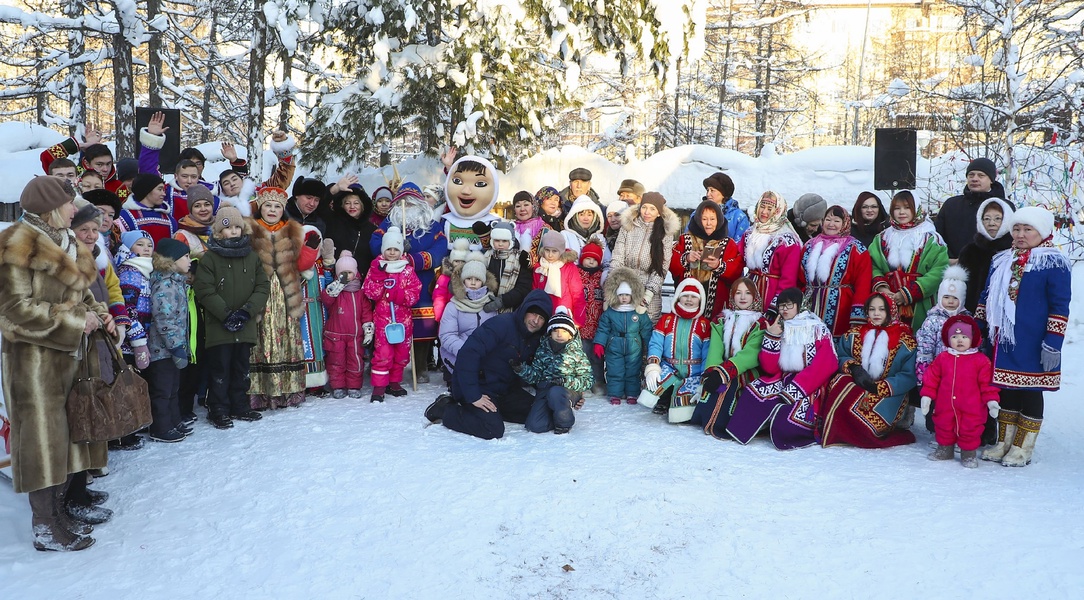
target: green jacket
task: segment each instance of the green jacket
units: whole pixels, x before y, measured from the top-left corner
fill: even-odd
[[[742,381],[747,382],[759,377],[759,355],[764,332],[759,321],[753,323],[746,332],[743,337],[741,349],[732,356],[725,357],[724,353],[728,353],[724,341],[725,317],[721,316],[719,320],[713,323],[711,327],[711,335],[705,368],[718,366],[726,372],[728,381],[747,375]]]
[[[544,338],[539,345],[532,361],[524,364],[517,369],[517,373],[525,383],[536,386],[543,383],[559,384],[572,391],[579,392],[589,391],[594,383],[591,365],[583,349],[582,341],[578,332],[559,354],[551,349],[548,338]]]
[[[197,269],[193,286],[197,300],[203,309],[205,319],[206,347],[237,343],[257,343],[258,318],[263,314],[270,290],[269,283],[260,260],[256,254],[250,251],[243,256],[222,256],[220,247],[211,242]],[[251,317],[242,329],[234,334],[228,331],[221,325],[231,311],[239,308],[245,308]]]
[[[899,269],[900,274],[893,276],[894,269],[888,263],[884,239],[884,231],[876,236],[870,246],[869,251],[874,279],[874,290],[881,283],[889,284],[891,291],[903,291],[914,313],[909,323],[913,331],[919,331],[929,310],[936,300],[934,296],[937,292],[942,279],[943,273],[949,262],[948,250],[937,234],[929,235],[922,248],[916,251],[908,270]],[[898,278],[901,274],[906,280],[903,285],[898,285]],[[986,282],[975,282],[972,284],[982,286]]]

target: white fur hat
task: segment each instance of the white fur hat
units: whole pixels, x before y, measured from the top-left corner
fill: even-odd
[[[1054,224],[1054,216],[1050,211],[1044,208],[1036,206],[1030,206],[1019,209],[1012,215],[1012,225],[1021,224],[1029,225],[1037,230],[1044,240],[1052,235]]]
[[[480,252],[471,252],[461,270],[461,279],[465,279],[473,277],[481,280],[484,284],[486,280],[486,259]]]
[[[492,240],[501,240],[512,241],[514,238],[514,231],[512,223],[502,222],[495,222],[492,226],[491,234],[490,235]]]
[[[468,239],[464,238],[457,238],[453,243],[448,256],[449,261],[466,261],[469,253],[470,253],[470,243]]]
[[[396,248],[403,252],[404,248],[404,237],[401,231],[398,227],[392,226],[385,232],[381,241],[381,252],[383,252],[390,248]]]
[[[955,297],[963,304],[967,291],[966,283],[968,279],[968,272],[962,267],[958,265],[951,265],[945,269],[938,289],[937,302],[940,303],[941,298],[947,295]]]

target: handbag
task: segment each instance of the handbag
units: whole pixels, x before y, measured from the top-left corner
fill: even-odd
[[[96,340],[95,336],[100,337],[109,350],[113,375],[113,381],[108,383],[100,377],[91,377],[91,354],[89,344],[81,361],[81,377],[77,378],[67,399],[66,408],[71,443],[103,442],[120,438],[135,432],[151,424],[152,418],[147,383],[123,360],[117,347],[100,330],[93,333],[88,339],[93,344]]]

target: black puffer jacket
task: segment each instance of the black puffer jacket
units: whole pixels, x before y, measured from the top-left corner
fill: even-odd
[[[964,192],[960,195],[952,197],[945,201],[938,212],[934,220],[935,228],[945,241],[950,258],[958,258],[964,247],[971,242],[975,234],[976,215],[981,203],[990,198],[1000,198],[1005,199],[1005,191],[1001,183],[994,181],[989,192],[971,192],[965,185]]]
[[[335,255],[337,259],[343,250],[351,251],[358,264],[359,270],[358,276],[363,278],[373,258],[369,242],[376,230],[369,218],[372,212],[372,202],[366,191],[353,189],[348,191],[336,194],[331,201],[331,214],[327,221],[326,237],[333,240],[335,247]],[[342,208],[342,198],[348,195],[356,195],[360,197],[362,206],[362,211],[357,218],[349,216]]]

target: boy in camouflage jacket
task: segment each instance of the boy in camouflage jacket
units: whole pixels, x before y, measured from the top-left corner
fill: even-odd
[[[564,307],[558,307],[548,323],[547,330],[548,337],[539,346],[532,361],[517,367],[516,372],[525,383],[535,386],[537,392],[526,421],[526,428],[536,434],[553,430],[555,434],[568,433],[575,421],[573,410],[583,406],[583,393],[591,388],[594,382],[591,365],[583,349],[578,330],[572,318]]]

